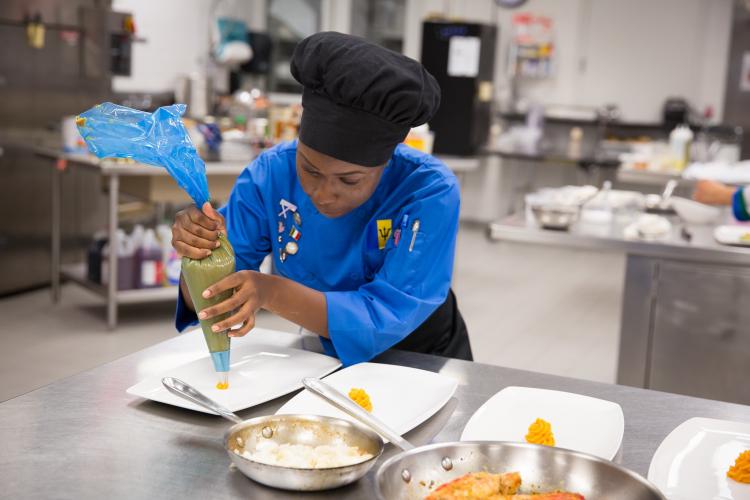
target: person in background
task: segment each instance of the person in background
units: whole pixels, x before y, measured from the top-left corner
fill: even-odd
[[[266,309],[320,336],[325,351],[348,365],[367,361],[390,347],[469,360],[473,358],[465,325],[450,287],[459,215],[459,188],[454,174],[438,159],[401,144],[411,128],[427,122],[439,107],[440,89],[435,79],[415,60],[353,36],[330,32],[311,35],[296,46],[290,71],[303,87],[300,140],[283,143],[260,154],[238,178],[227,205],[217,212],[208,204],[178,212],[173,229],[173,245],[178,253],[196,259],[204,258],[217,244],[218,233],[225,231],[236,253],[237,272],[203,291],[204,298],[232,289],[235,293],[222,303],[196,312],[186,287],[181,283],[175,324],[180,331],[194,322],[232,311],[232,315],[212,327],[220,332],[239,324],[228,335],[243,336],[254,327],[256,310]],[[268,275],[257,272],[262,259],[271,254],[276,274]]]
[[[716,205],[731,206],[736,219],[744,221],[750,220],[750,188],[746,187],[733,187],[715,181],[707,180],[702,180],[697,183],[693,196],[693,199],[699,202],[707,204]]]

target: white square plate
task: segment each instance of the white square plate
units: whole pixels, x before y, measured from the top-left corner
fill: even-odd
[[[715,228],[714,233],[714,237],[717,242],[727,245],[742,246],[750,246],[750,228],[746,225],[722,225]]]
[[[248,343],[250,344],[232,348],[229,378],[230,387],[226,390],[216,390],[217,375],[209,356],[187,363],[146,379],[127,389],[127,393],[148,399],[206,413],[212,412],[168,392],[161,383],[163,377],[174,377],[182,380],[234,412],[266,402],[294,391],[302,387],[302,379],[306,377],[322,377],[336,370],[341,364],[339,360],[325,355],[291,348],[268,344]]]
[[[363,388],[369,395],[373,406],[372,413],[399,434],[404,434],[426,420],[441,409],[449,400],[456,390],[457,382],[452,378],[424,370],[394,365],[371,363],[360,363],[341,370],[325,378],[325,382],[346,395],[353,388]],[[294,397],[278,410],[277,414],[291,414],[304,413],[341,418],[351,421],[356,421],[309,391],[304,391]]]
[[[511,386],[504,389],[494,395],[478,409],[470,419],[463,431],[460,441],[471,441],[482,440],[524,442],[529,426],[538,418],[548,421],[551,425],[557,447],[584,452],[609,460],[615,456],[621,444],[624,431],[624,416],[621,408],[617,403],[572,393],[541,389]]]
[[[670,500],[729,500],[750,499],[750,485],[739,483],[727,477],[726,472],[741,452],[750,449],[750,424],[705,418],[692,418],[679,425],[663,440],[653,457],[649,468],[648,477]]]

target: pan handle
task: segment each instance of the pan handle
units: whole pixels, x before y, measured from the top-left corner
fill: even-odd
[[[217,414],[227,419],[236,423],[242,423],[243,421],[240,417],[213,400],[209,398],[199,391],[187,383],[179,379],[168,377],[164,377],[161,382],[168,391],[182,398],[192,402]]]
[[[356,419],[379,434],[404,451],[409,451],[415,447],[399,435],[380,420],[365,410],[349,398],[331,386],[317,378],[304,378],[302,382],[306,389],[352,417]]]

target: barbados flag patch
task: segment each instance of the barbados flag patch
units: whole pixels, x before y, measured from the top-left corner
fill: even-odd
[[[384,249],[389,239],[392,235],[392,219],[380,219],[370,223],[367,228],[366,241],[366,245],[368,249],[374,249],[376,248],[380,250]]]

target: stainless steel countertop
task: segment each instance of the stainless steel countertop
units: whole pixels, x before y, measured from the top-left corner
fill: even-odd
[[[92,155],[83,153],[68,153],[52,148],[36,147],[32,149],[37,155],[47,158],[56,160],[61,159],[81,166],[100,170],[104,175],[113,174],[132,176],[164,176],[169,175],[166,169],[152,166],[137,162],[128,162],[111,159],[100,159]],[[210,176],[215,175],[221,175],[238,176],[254,158],[250,158],[246,161],[206,161],[206,174]]]
[[[298,495],[261,486],[244,477],[238,470],[231,470],[221,440],[230,423],[221,418],[139,399],[125,393],[126,388],[142,379],[206,354],[202,335],[196,330],[113,362],[57,382],[0,404],[0,496],[7,498],[106,499],[252,498],[256,499],[303,498],[318,499],[337,498],[360,499],[373,497],[373,472],[357,483],[332,492]],[[460,383],[455,396],[440,412],[406,436],[416,444],[456,440],[471,415],[493,394],[511,384],[569,391],[614,401],[623,407],[626,425],[622,449],[614,460],[645,476],[653,453],[663,438],[682,421],[695,416],[749,421],[750,407],[620,386],[603,384],[418,354],[394,351],[378,357],[377,362],[399,364],[438,372],[456,378]],[[285,397],[239,413],[244,418],[273,413],[289,398]],[[260,338],[276,338],[287,346],[300,343],[301,336],[258,330]],[[389,445],[381,461],[397,452]]]
[[[676,217],[671,217],[672,233],[662,241],[627,240],[624,235],[624,230],[633,219],[632,217],[619,218],[611,223],[604,224],[579,222],[568,231],[541,229],[533,222],[520,215],[514,215],[489,224],[488,233],[491,240],[553,245],[593,250],[606,250],[623,252],[628,254],[659,258],[706,263],[741,265],[745,266],[750,265],[750,249],[719,244],[712,238],[715,226],[682,224]],[[689,242],[682,235],[683,228],[692,235]]]

